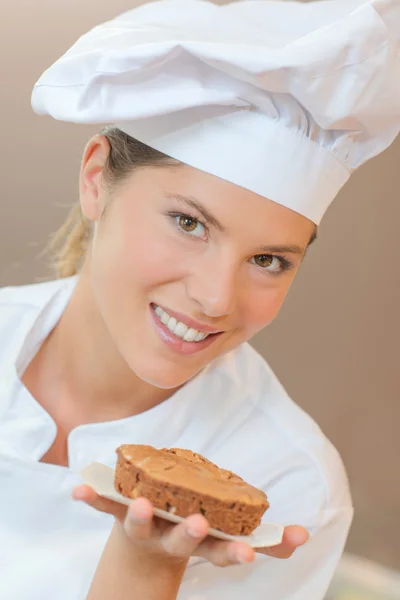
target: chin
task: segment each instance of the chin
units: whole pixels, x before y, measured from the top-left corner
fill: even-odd
[[[177,388],[183,385],[203,369],[191,372],[187,370],[180,370],[177,368],[168,368],[158,367],[153,360],[149,366],[130,365],[133,372],[144,382],[159,389],[170,390]]]
[[[182,386],[190,379],[194,376],[194,374],[188,377],[184,377],[174,376],[174,374],[156,375],[153,373],[145,373],[141,374],[137,373],[141,380],[156,388],[166,390],[172,390]]]

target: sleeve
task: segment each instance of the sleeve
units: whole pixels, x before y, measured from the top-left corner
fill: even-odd
[[[225,569],[219,569],[203,561],[189,565],[177,600],[241,600],[245,599],[258,600],[323,600],[343,551],[353,516],[352,508],[329,510],[320,515],[320,525],[309,528],[310,538],[306,545],[298,549],[290,559],[282,560],[260,555],[252,565],[230,567]]]

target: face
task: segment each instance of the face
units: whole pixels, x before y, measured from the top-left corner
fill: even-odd
[[[178,387],[198,373],[214,359],[250,339],[276,317],[301,262],[314,228],[312,223],[297,213],[244,189],[188,166],[139,168],[111,198],[100,185],[102,159],[107,149],[101,139],[85,152],[81,175],[81,200],[83,212],[95,222],[95,232],[88,260],[92,293],[103,322],[120,355],[138,377],[157,387],[167,389]]]

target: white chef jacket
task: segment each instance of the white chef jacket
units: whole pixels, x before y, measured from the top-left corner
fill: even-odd
[[[93,461],[115,466],[115,448],[124,443],[148,444],[158,447],[184,447],[199,452],[214,462],[237,473],[268,494],[271,507],[266,513],[265,520],[286,524],[301,524],[309,530],[312,539],[286,561],[259,555],[253,564],[219,569],[199,558],[191,559],[180,589],[179,600],[322,600],[342,552],[351,522],[353,511],[346,475],[339,455],[315,423],[290,399],[265,361],[247,343],[218,359],[166,401],[142,414],[110,422],[82,425],[73,430],[68,437],[69,468],[38,462],[55,440],[56,424],[22,384],[20,377],[44,340],[60,319],[76,284],[76,276],[67,279],[0,290],[0,600],[84,600],[113,523],[113,518],[71,499],[72,488],[80,482],[78,471]]]

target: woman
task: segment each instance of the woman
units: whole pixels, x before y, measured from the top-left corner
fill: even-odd
[[[127,13],[88,32],[38,80],[31,99],[36,112],[72,122],[113,123],[88,141],[82,160],[79,184],[80,202],[55,242],[62,240],[57,281],[1,290],[0,298],[0,399],[0,508],[0,597],[22,600],[125,598],[128,594],[148,600],[246,598],[284,600],[322,600],[344,546],[353,514],[342,461],[318,427],[289,398],[266,364],[246,342],[276,317],[325,211],[353,170],[389,146],[399,132],[399,4],[389,0],[312,3],[237,2],[220,8],[208,2],[165,0]],[[115,449],[124,442],[189,448],[232,470],[269,494],[268,520],[288,524],[281,546],[255,552],[246,544],[218,542],[207,536],[207,521],[196,514],[177,527],[152,518],[152,507],[144,498],[133,502],[128,512],[80,484],[79,471],[92,460],[115,465]]]

